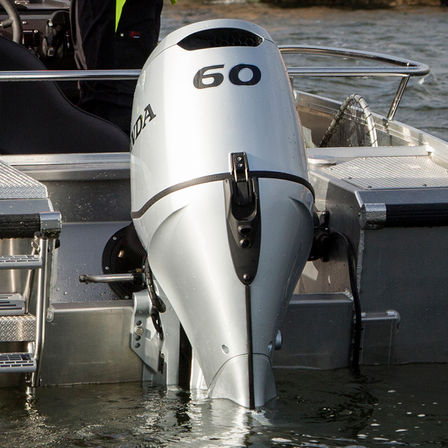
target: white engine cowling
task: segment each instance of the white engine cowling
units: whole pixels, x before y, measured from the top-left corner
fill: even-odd
[[[187,334],[211,397],[228,398],[246,407],[259,407],[276,395],[271,365],[271,357],[275,338],[294,288],[310,250],[313,234],[312,211],[313,200],[312,189],[308,182],[305,152],[288,76],[278,49],[266,31],[254,24],[237,20],[213,20],[187,26],[171,34],[162,41],[145,64],[135,92],[131,136],[131,182],[132,216],[139,237],[148,254],[148,260],[155,280],[171,304]]]

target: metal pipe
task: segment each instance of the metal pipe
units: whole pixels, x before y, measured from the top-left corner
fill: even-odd
[[[50,239],[45,238],[40,238],[40,254],[42,258],[42,266],[38,269],[37,274],[36,308],[36,331],[34,353],[34,357],[36,361],[36,371],[31,374],[31,387],[35,387],[39,386],[40,378],[41,356],[42,356],[45,339],[45,323],[46,305],[49,285],[48,270],[49,263],[48,259]],[[54,244],[54,240],[51,240],[51,244]]]
[[[385,63],[394,65],[400,68],[382,67],[361,67],[357,68],[337,67],[306,67],[302,68],[292,67],[287,70],[291,76],[408,76],[422,76],[429,73],[429,67],[421,63],[378,53],[357,50],[326,47],[294,45],[278,46],[281,54],[308,54],[356,58]],[[136,80],[140,74],[140,69],[119,69],[115,70],[73,70],[57,71],[53,70],[19,71],[0,71],[0,81],[49,81],[104,80]]]
[[[124,273],[122,274],[100,274],[96,275],[84,274],[79,276],[79,281],[83,283],[103,283],[126,282],[134,282],[136,279],[136,275],[131,273]]]
[[[91,80],[136,80],[141,72],[138,70],[84,70],[62,71],[49,71],[0,71],[0,81],[5,82],[46,81],[68,81]],[[424,69],[420,67],[410,66],[406,68],[402,67],[398,68],[388,67],[359,67],[355,68],[343,67],[291,67],[287,68],[289,76],[318,77],[364,77],[368,76],[377,77],[393,77],[416,76],[422,76],[428,73],[429,69]]]
[[[306,46],[300,45],[292,45],[288,46],[280,46],[279,49],[282,54],[309,54],[331,56],[335,56],[345,58],[353,58],[379,62],[393,65],[397,67],[358,67],[354,68],[342,67],[303,67],[305,68],[291,67],[287,68],[290,79],[296,76],[350,77],[400,77],[402,78],[396,93],[393,99],[386,119],[391,121],[394,117],[399,105],[410,77],[413,76],[423,76],[429,73],[429,67],[425,64],[410,60],[378,53],[348,49],[329,47]]]
[[[279,46],[279,49],[282,54],[309,54],[329,56],[338,56],[344,58],[351,58],[368,60],[390,64],[401,67],[401,70],[397,70],[393,72],[399,75],[423,76],[429,73],[429,67],[425,64],[418,62],[401,58],[380,53],[349,49],[344,49],[332,47],[311,46],[299,45],[288,45],[286,46]],[[333,70],[340,70],[341,68],[330,69]],[[387,68],[382,68],[383,70]]]
[[[119,69],[120,70],[46,70],[24,71],[0,71],[0,81],[12,82],[27,81],[68,81],[91,80],[136,80],[140,74],[140,70],[136,69],[123,70]]]
[[[25,313],[28,314],[29,310],[29,302],[31,298],[31,290],[34,279],[35,274],[35,270],[30,268],[27,272],[25,281],[25,285],[23,291],[23,296],[25,304]],[[33,256],[37,254],[37,249],[35,244],[37,240],[33,240],[33,242],[31,254]]]
[[[423,76],[429,73],[429,68],[426,64],[374,52],[328,47],[295,45],[279,46],[280,52],[285,55],[290,54],[308,54],[360,59],[390,64],[396,67],[291,67],[287,69],[290,79],[300,76],[307,77],[402,77],[401,82],[391,104],[387,118],[389,120],[393,119],[404,92],[410,76]],[[94,80],[136,80],[140,74],[139,69],[125,70],[78,70],[56,71],[47,70],[39,71],[0,71],[0,81],[12,82],[25,81],[59,81]]]
[[[409,80],[409,76],[402,78],[394,98],[391,105],[387,116],[387,120],[392,120],[394,117],[405,90],[408,82]]]
[[[408,69],[388,67],[359,67],[355,68],[347,67],[289,67],[287,70],[289,76],[296,77],[300,76],[301,77],[395,77],[422,76],[422,71],[416,67],[409,67]]]

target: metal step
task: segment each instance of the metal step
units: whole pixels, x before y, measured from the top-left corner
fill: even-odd
[[[42,261],[40,255],[8,255],[4,256],[0,256],[0,269],[34,269],[38,268],[42,266]]]
[[[0,373],[23,373],[32,372],[36,371],[36,362],[31,353],[2,353],[0,356]]]
[[[17,293],[12,294],[0,294],[0,316],[13,315],[21,315],[25,314],[25,301],[21,294]]]
[[[0,316],[0,342],[29,342],[35,340],[36,328],[36,317],[27,313],[26,315],[12,316]]]

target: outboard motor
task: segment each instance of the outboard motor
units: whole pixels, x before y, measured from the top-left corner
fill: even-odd
[[[187,26],[172,33],[160,43],[144,66],[135,91],[132,122],[131,177],[132,217],[138,235],[147,253],[151,275],[157,287],[170,302],[191,344],[195,363],[199,365],[210,397],[230,399],[243,406],[251,408],[262,406],[276,395],[271,359],[276,337],[294,288],[309,254],[313,236],[312,206],[314,197],[307,176],[306,158],[288,76],[278,49],[267,32],[254,24],[238,20],[212,20]]]

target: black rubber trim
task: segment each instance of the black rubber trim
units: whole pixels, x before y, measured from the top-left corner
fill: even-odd
[[[137,211],[131,213],[131,218],[136,219],[141,218],[146,211],[162,198],[174,192],[193,186],[206,183],[221,181],[232,178],[231,173],[218,173],[218,174],[200,177],[174,185],[163,190],[150,199]],[[287,173],[271,171],[250,171],[248,175],[252,178],[265,178],[285,180],[297,183],[305,186],[310,191],[314,199],[315,195],[314,190],[311,184],[306,179]]]
[[[254,410],[255,408],[255,399],[254,376],[253,347],[252,319],[251,308],[251,290],[250,285],[246,285],[245,288],[246,314],[247,333],[248,351],[248,369],[249,403],[249,409]]]
[[[21,215],[17,214],[9,215],[0,215],[0,230],[1,238],[32,238],[36,232],[40,232],[41,228],[40,216],[37,212],[36,214],[25,214]]]
[[[272,171],[250,171],[249,173],[250,177],[261,178],[269,178],[274,179],[287,180],[293,182],[298,183],[306,187],[312,194],[314,199],[315,195],[314,190],[311,184],[307,180],[295,175],[288,173]]]
[[[448,204],[444,203],[425,203],[423,204],[386,204],[386,218],[385,227],[427,227],[448,226]]]

